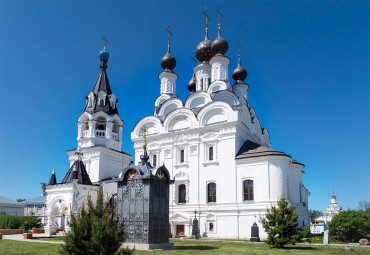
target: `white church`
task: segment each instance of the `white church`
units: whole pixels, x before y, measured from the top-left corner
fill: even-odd
[[[197,46],[195,54],[200,63],[193,70],[193,76],[187,85],[190,92],[184,103],[176,95],[176,61],[170,52],[170,41],[167,53],[161,60],[163,71],[159,74],[160,84],[160,94],[155,101],[153,115],[141,118],[132,130],[131,135],[135,151],[135,163],[138,163],[143,152],[143,129],[147,130],[147,150],[153,167],[166,166],[175,182],[170,189],[170,223],[172,236],[191,236],[192,220],[196,210],[200,224],[200,233],[203,237],[224,238],[251,238],[251,225],[256,222],[260,229],[260,236],[263,240],[266,235],[259,220],[266,212],[269,207],[277,205],[277,201],[284,195],[296,208],[299,226],[310,224],[308,209],[308,200],[309,192],[302,183],[304,165],[296,161],[286,153],[272,149],[268,129],[262,127],[253,108],[248,102],[247,70],[241,66],[240,49],[238,63],[232,73],[233,83],[229,79],[229,65],[231,61],[226,55],[229,47],[227,41],[221,37],[220,23],[218,27],[218,36],[213,42],[208,39],[208,25],[206,21],[206,38]],[[86,97],[86,105],[84,111],[78,118],[78,149],[69,150],[70,169],[61,183],[51,180],[46,188],[48,224],[45,231],[52,235],[62,224],[67,231],[71,213],[76,213],[89,193],[94,198],[98,189],[102,186],[105,197],[109,199],[116,194],[117,186],[113,180],[128,165],[131,156],[121,151],[123,122],[118,113],[116,96],[112,93],[106,72],[109,55],[105,49],[100,53],[101,71],[93,89]],[[58,219],[58,227],[53,223]]]
[[[189,94],[184,103],[176,96],[176,84],[177,74],[173,71],[177,62],[170,52],[170,47],[161,61],[163,72],[159,74],[160,84],[160,94],[154,103],[154,114],[139,120],[131,134],[135,150],[135,163],[143,152],[143,126],[147,129],[148,152],[153,166],[165,165],[170,172],[171,178],[175,178],[175,184],[171,186],[170,203],[170,221],[172,234],[176,236],[190,236],[193,216],[195,210],[200,213],[200,230],[203,237],[246,238],[251,237],[251,227],[255,220],[260,228],[261,238],[267,237],[258,219],[266,213],[267,208],[276,205],[283,195],[296,207],[299,226],[310,224],[308,209],[308,200],[309,192],[302,183],[304,165],[296,161],[286,153],[271,149],[270,137],[267,128],[262,128],[254,109],[248,103],[248,85],[245,81],[248,72],[241,66],[240,53],[237,66],[232,73],[234,84],[229,81],[229,68],[230,60],[226,55],[229,46],[226,40],[222,38],[219,24],[217,37],[213,42],[209,40],[207,25],[205,38],[196,48],[195,54],[200,64],[194,67],[192,79],[188,83]]]

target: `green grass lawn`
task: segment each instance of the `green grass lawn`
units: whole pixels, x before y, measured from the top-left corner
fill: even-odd
[[[60,244],[41,243],[35,242],[14,241],[12,240],[0,240],[0,254],[3,255],[10,255],[14,254],[21,255],[47,255],[51,254],[55,255],[59,254],[58,247],[60,247]]]
[[[289,246],[285,249],[274,249],[265,244],[241,243],[200,241],[174,240],[176,250],[158,251],[134,251],[133,255],[148,254],[146,255],[163,254],[224,254],[228,255],[241,254],[349,254],[370,254],[370,248],[355,248],[355,252],[343,252],[342,247],[316,246],[305,246],[301,245]],[[20,255],[29,254],[55,255],[58,254],[58,248],[61,244],[38,243],[17,241],[5,240],[0,240],[0,255],[8,255],[16,254]]]
[[[36,240],[49,241],[63,241],[63,242],[65,241],[65,237],[46,237],[41,238],[32,238]]]

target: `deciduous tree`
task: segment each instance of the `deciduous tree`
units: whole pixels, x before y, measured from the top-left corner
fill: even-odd
[[[330,234],[336,236],[340,240],[344,242],[358,242],[362,238],[369,238],[370,232],[370,216],[365,213],[367,212],[361,211],[348,210],[346,211],[342,211],[338,214],[334,216],[332,220],[328,223]]]

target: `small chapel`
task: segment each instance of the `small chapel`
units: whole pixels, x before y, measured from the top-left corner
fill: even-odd
[[[205,37],[195,49],[195,55],[199,63],[193,65],[193,74],[187,86],[189,93],[184,101],[180,100],[176,92],[176,81],[178,76],[175,72],[176,60],[170,50],[170,39],[171,33],[168,29],[168,44],[167,51],[160,63],[163,70],[159,75],[159,95],[154,101],[154,111],[152,115],[140,118],[130,133],[135,152],[135,165],[150,165],[153,169],[150,173],[165,167],[168,178],[173,184],[169,186],[168,204],[169,208],[169,234],[178,237],[191,236],[195,211],[199,224],[199,233],[202,237],[251,239],[251,226],[259,227],[260,238],[265,239],[266,235],[259,220],[271,206],[275,206],[283,195],[291,204],[296,206],[299,226],[309,225],[308,198],[309,192],[302,183],[304,164],[295,160],[288,154],[272,149],[268,128],[262,127],[253,107],[248,102],[247,70],[242,66],[240,47],[237,59],[233,64],[227,54],[230,44],[221,36],[221,14],[219,10],[218,35],[212,42],[208,35],[208,16],[205,8]],[[123,122],[119,115],[117,106],[118,100],[111,90],[106,71],[109,55],[105,47],[99,54],[100,62],[100,73],[92,91],[87,94],[83,113],[78,117],[77,148],[68,151],[70,167],[62,181],[58,183],[53,175],[45,189],[47,195],[46,204],[47,223],[45,229],[49,236],[62,227],[68,232],[70,219],[86,201],[88,194],[94,199],[101,187],[106,200],[113,200],[117,198],[117,179],[124,183],[127,169],[135,169],[130,162],[131,155],[121,151]],[[132,224],[129,231],[135,233],[136,226]],[[229,71],[229,64],[235,66],[233,72]],[[145,162],[141,158],[145,154]],[[229,79],[230,73],[233,81]]]

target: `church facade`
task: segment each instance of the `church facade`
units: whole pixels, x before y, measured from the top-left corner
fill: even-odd
[[[176,90],[177,75],[173,70],[176,66],[176,61],[170,51],[170,42],[167,53],[161,60],[163,72],[159,74],[160,84],[160,94],[154,103],[154,113],[139,120],[131,133],[135,151],[135,162],[138,163],[143,152],[143,128],[147,130],[147,148],[152,166],[165,165],[175,182],[170,191],[170,221],[172,236],[191,236],[192,220],[195,210],[199,213],[200,233],[203,237],[242,238],[251,238],[251,225],[256,222],[260,229],[260,238],[266,237],[259,219],[267,212],[267,208],[277,205],[277,201],[284,195],[296,208],[296,212],[299,216],[298,221],[299,226],[309,225],[308,200],[309,192],[302,183],[304,165],[285,153],[272,149],[268,129],[262,127],[254,109],[248,102],[248,85],[245,81],[248,72],[241,66],[240,47],[238,65],[232,73],[233,85],[229,79],[229,69],[230,59],[225,55],[229,47],[227,41],[222,38],[219,23],[218,36],[213,42],[208,39],[208,26],[206,26],[206,38],[197,46],[195,54],[200,63],[193,68],[193,76],[187,85],[190,92],[184,103],[177,97]]]

